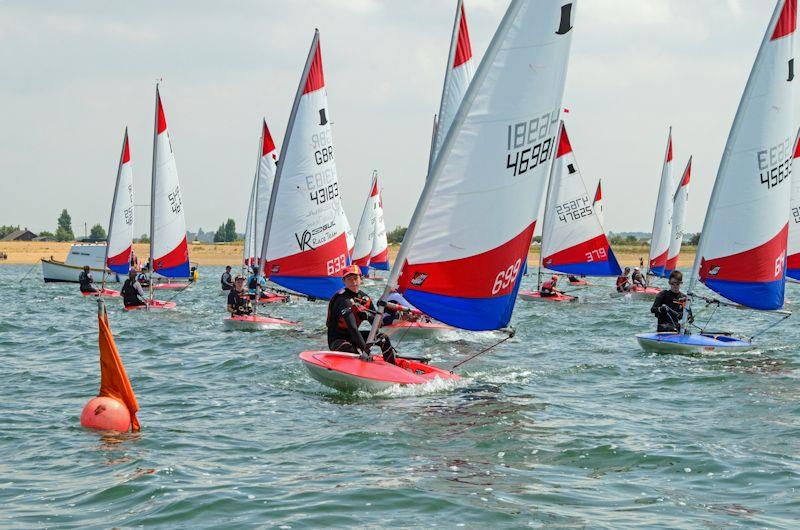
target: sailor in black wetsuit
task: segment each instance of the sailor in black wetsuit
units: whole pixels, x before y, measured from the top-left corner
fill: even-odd
[[[237,275],[235,279],[235,288],[229,291],[227,302],[227,309],[231,316],[249,315],[252,314],[253,310],[248,294],[244,291],[245,279],[243,275]]]
[[[345,287],[333,295],[329,302],[326,321],[328,346],[330,350],[357,353],[362,360],[371,361],[370,346],[366,342],[369,335],[369,330],[358,330],[361,323],[365,321],[372,322],[375,316],[373,303],[369,296],[360,289],[362,278],[360,268],[356,265],[351,265],[344,270],[343,279]],[[380,347],[385,361],[394,363],[394,351],[387,336],[378,335],[375,345]]]
[[[682,272],[675,270],[670,273],[669,279],[670,289],[662,290],[656,297],[650,312],[656,316],[658,322],[657,329],[658,332],[676,332],[680,331],[683,310],[687,300],[686,295],[679,290],[682,283]],[[688,322],[693,322],[693,316],[689,308]]]
[[[133,269],[129,269],[129,278],[125,281],[121,290],[121,294],[123,298],[123,303],[125,307],[146,305],[146,297],[141,285],[136,278],[136,271]]]
[[[87,264],[83,269],[79,276],[80,291],[83,293],[91,293],[98,292],[98,289],[93,285],[94,281],[90,271],[90,268]]]
[[[234,287],[231,274],[231,266],[226,266],[225,271],[222,275],[220,280],[221,282],[221,287],[223,291],[231,291]]]

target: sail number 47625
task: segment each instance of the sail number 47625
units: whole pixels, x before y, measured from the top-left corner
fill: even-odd
[[[521,259],[517,259],[515,263],[506,269],[500,271],[496,276],[492,289],[492,296],[512,285],[516,282],[521,266]]]

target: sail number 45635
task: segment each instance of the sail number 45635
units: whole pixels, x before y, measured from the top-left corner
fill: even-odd
[[[521,259],[517,259],[515,263],[506,269],[500,271],[495,278],[492,290],[492,296],[512,285],[516,282],[521,265]]]

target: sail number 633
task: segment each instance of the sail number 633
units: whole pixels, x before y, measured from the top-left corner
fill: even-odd
[[[347,265],[347,260],[346,255],[342,254],[326,262],[327,275],[332,276],[336,274],[341,272]]]
[[[515,263],[506,269],[500,271],[495,278],[492,290],[492,296],[512,285],[516,282],[521,266],[521,259],[517,259]]]

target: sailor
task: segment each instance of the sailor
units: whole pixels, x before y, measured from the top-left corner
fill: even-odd
[[[124,283],[121,292],[123,299],[124,307],[146,305],[146,297],[141,285],[137,279],[137,272],[133,269],[130,268],[128,278]]]
[[[360,290],[362,275],[360,268],[356,265],[350,265],[343,272],[343,280],[345,287],[333,295],[329,302],[326,321],[328,346],[330,350],[357,353],[362,360],[371,361],[370,349],[371,345],[366,342],[369,335],[369,330],[359,330],[360,323],[367,321],[371,323],[375,316],[374,307],[369,295]],[[387,336],[379,335],[375,343],[379,346],[386,362],[394,363],[394,351]]]
[[[256,294],[258,287],[263,293],[266,289],[267,285],[266,279],[259,274],[259,266],[252,266],[252,273],[247,279],[246,284],[247,288],[251,294]]]
[[[383,316],[382,325],[389,325],[396,320],[414,322],[419,319],[419,314],[412,311],[415,309],[396,289],[393,289],[386,300],[386,307]]]
[[[89,266],[85,265],[82,271],[79,275],[80,292],[85,293],[91,293],[98,292],[98,289],[93,285],[94,281]]]
[[[245,282],[245,277],[241,275],[236,275],[234,288],[229,291],[227,301],[227,310],[232,316],[243,315],[250,315],[253,311],[249,298],[246,293],[244,288]]]
[[[557,289],[558,275],[553,275],[550,280],[544,281],[540,287],[539,293],[541,297],[550,297],[557,296],[561,294]]]
[[[626,292],[630,291],[631,287],[629,276],[631,271],[630,267],[625,267],[623,274],[619,275],[616,280],[616,290],[619,292]]]
[[[141,287],[149,287],[150,283],[150,280],[148,275],[149,269],[146,264],[140,271],[136,277],[136,281],[140,284]]]
[[[138,257],[132,249],[130,259],[130,267],[134,269],[138,269],[139,265],[139,262]]]
[[[634,267],[631,279],[633,287],[637,287],[645,288],[647,287],[646,282],[643,276],[639,267]]]
[[[223,291],[229,291],[233,289],[234,285],[231,273],[231,266],[226,266],[225,271],[222,275],[220,280],[221,282],[221,287]]]
[[[571,274],[569,275],[568,276],[568,281],[571,283],[579,283],[582,281],[576,276]]]
[[[683,312],[687,299],[686,295],[679,290],[682,283],[682,272],[675,270],[669,274],[669,284],[670,288],[663,290],[657,295],[650,311],[656,316],[658,322],[657,327],[657,332],[676,332],[680,331],[681,323]],[[688,321],[693,323],[693,316],[689,308]]]

